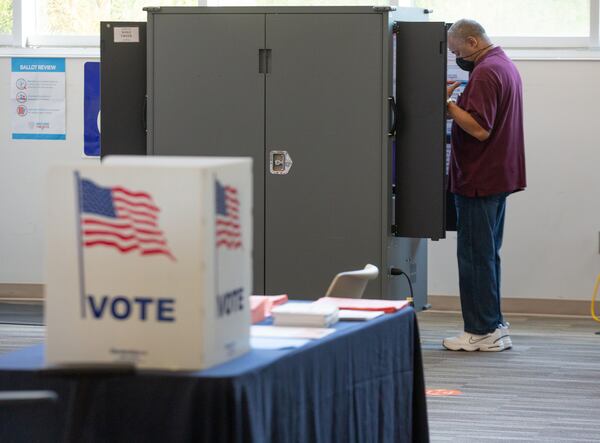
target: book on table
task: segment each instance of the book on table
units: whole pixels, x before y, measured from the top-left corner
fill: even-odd
[[[276,307],[272,309],[273,323],[276,326],[296,326],[319,327],[328,327],[338,322],[339,311],[338,307],[332,304],[320,303],[321,304],[311,303],[289,303]]]

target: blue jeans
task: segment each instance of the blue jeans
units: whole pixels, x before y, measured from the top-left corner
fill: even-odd
[[[465,331],[470,333],[483,335],[493,331],[504,322],[501,307],[500,280],[501,276],[500,249],[502,244],[507,193],[483,197],[466,197],[454,194],[457,213],[457,231],[458,235],[457,252],[459,275],[460,298]]]

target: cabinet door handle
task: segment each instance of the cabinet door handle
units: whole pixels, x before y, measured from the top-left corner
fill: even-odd
[[[292,166],[292,160],[288,152],[283,150],[271,150],[269,157],[269,165],[270,173],[276,175],[284,175],[288,174]]]
[[[395,98],[390,96],[388,98],[389,110],[391,119],[391,123],[388,130],[388,135],[393,137],[396,133],[397,127],[397,108],[395,100]]]
[[[259,74],[265,74],[270,73],[271,69],[271,57],[272,49],[259,49]]]

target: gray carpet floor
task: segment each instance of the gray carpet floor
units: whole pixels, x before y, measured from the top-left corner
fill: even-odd
[[[0,324],[11,324],[32,325],[43,326],[43,303],[23,302],[12,302],[0,301]]]
[[[441,339],[461,331],[462,323],[459,314],[425,312],[419,314],[427,389],[457,389],[463,394],[446,397],[428,397],[431,442],[600,442],[600,335],[593,334],[600,329],[600,325],[588,319],[508,316],[514,348],[500,353],[471,353],[446,351],[441,346]],[[10,352],[28,345],[44,342],[44,326],[0,324],[0,353]]]
[[[600,328],[600,324],[587,319],[522,316],[509,316],[513,349],[498,353],[468,352],[455,352],[444,350],[441,345],[442,339],[462,331],[462,321],[459,314],[424,312],[419,314],[427,389],[459,389],[463,394],[456,396],[428,398],[428,407],[431,441],[439,442],[600,442],[600,335],[594,335]]]

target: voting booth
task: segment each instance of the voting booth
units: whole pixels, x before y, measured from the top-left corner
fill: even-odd
[[[412,295],[416,310],[427,308],[427,240],[445,238],[446,223],[446,28],[444,22],[430,22],[428,9],[381,6],[231,7],[157,7],[147,7],[147,22],[102,22],[100,27],[101,51],[102,156],[118,154],[208,156],[245,156],[253,158],[254,246],[254,294],[289,294],[293,299],[316,300],[324,294],[333,276],[343,269],[357,269],[371,262],[382,271],[365,289],[365,298],[405,299]],[[123,42],[123,34],[140,37]]]
[[[82,164],[57,166],[50,171],[47,196],[48,217],[47,224],[46,287],[47,365],[127,364],[140,368],[176,370],[199,370],[228,360],[249,350],[250,311],[249,296],[252,285],[252,160],[245,158],[109,157],[101,164]]]

